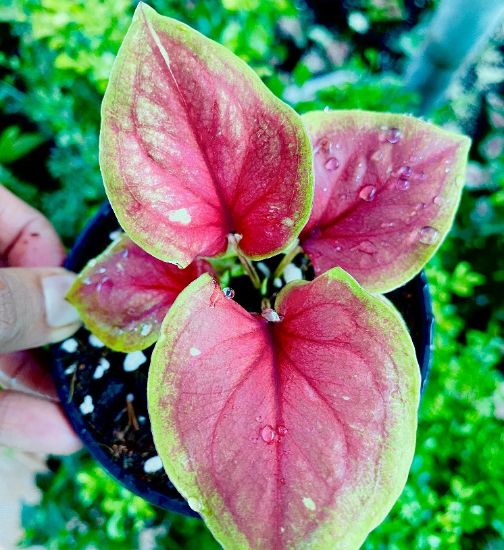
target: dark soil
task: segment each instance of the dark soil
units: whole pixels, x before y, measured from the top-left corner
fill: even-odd
[[[149,473],[144,470],[146,462],[157,455],[151,435],[146,396],[147,375],[151,349],[144,351],[145,361],[135,370],[127,372],[124,368],[125,354],[114,352],[105,347],[101,347],[84,327],[73,338],[51,348],[54,361],[54,375],[62,403],[72,424],[94,457],[116,478],[128,488],[154,504],[170,510],[196,516],[170,482],[162,468]],[[389,298],[401,312],[409,328],[415,345],[424,383],[427,375],[431,353],[432,310],[425,276],[421,274],[405,286],[389,294]],[[66,262],[66,268],[79,272],[89,260],[99,254],[111,241],[110,234],[120,228],[109,205],[105,205],[77,241]],[[247,277],[233,281],[233,288],[236,292],[236,300],[248,309],[257,311],[261,307],[257,300],[248,299],[255,295]],[[310,275],[311,266],[300,255],[295,262]],[[276,267],[271,259],[270,268]]]

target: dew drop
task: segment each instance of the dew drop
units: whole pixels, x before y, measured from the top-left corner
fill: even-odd
[[[149,323],[143,323],[140,328],[140,335],[143,336],[147,336],[152,330],[152,325]]]
[[[441,197],[436,195],[433,199],[433,203],[438,206],[443,206],[445,202],[445,200]]]
[[[370,202],[374,200],[376,193],[376,187],[373,185],[366,185],[360,190],[359,194],[359,198],[360,198],[365,201]]]
[[[275,440],[276,436],[276,433],[272,426],[268,425],[265,425],[261,430],[260,434],[263,441],[268,444],[272,444]]]
[[[410,181],[407,179],[399,178],[396,183],[396,188],[402,191],[408,190],[410,187]]]
[[[263,310],[261,314],[263,318],[267,320],[269,322],[280,322],[282,319],[275,310],[270,308],[267,308]]]
[[[190,350],[190,355],[194,357],[201,355],[201,351],[200,349],[195,347],[191,347]]]
[[[376,246],[370,241],[366,240],[367,241],[363,241],[357,245],[357,250],[366,254],[371,255],[375,254],[377,250]]]
[[[257,422],[261,422],[262,420],[262,416],[258,415],[258,417],[257,415],[255,419]]]
[[[147,361],[147,358],[142,351],[135,351],[127,354],[126,355],[123,362],[123,368],[125,372],[132,372],[138,369],[141,365]]]
[[[189,506],[193,511],[198,512],[202,510],[202,502],[197,499],[193,497],[188,497],[187,502]]]
[[[110,363],[107,359],[102,357],[99,361],[97,366],[93,374],[93,379],[99,379],[103,377],[105,373],[110,367]]]
[[[303,272],[299,267],[292,263],[291,263],[286,266],[284,270],[283,277],[286,283],[288,283],[296,280],[303,279]]]
[[[115,241],[117,239],[121,236],[122,232],[120,229],[118,229],[109,233],[109,238],[111,241]]]
[[[344,249],[343,248],[341,245],[336,245],[335,247],[335,251],[340,252]]]
[[[362,160],[357,163],[357,165],[354,174],[354,179],[357,184],[359,184],[362,180],[366,172],[367,168],[366,162]]]
[[[163,467],[162,462],[159,456],[155,455],[156,456],[151,457],[145,461],[144,465],[144,469],[143,467],[145,473],[154,473],[161,470]]]
[[[97,292],[101,292],[105,290],[110,290],[114,285],[113,281],[107,276],[106,276],[101,279],[99,283],[97,284],[96,289]]]
[[[93,334],[90,334],[88,341],[91,346],[98,348],[103,348],[105,345],[98,337]]]
[[[78,348],[78,344],[77,340],[73,338],[70,338],[66,340],[61,344],[60,348],[67,353],[74,353]]]
[[[395,144],[399,142],[401,137],[401,133],[399,129],[395,127],[391,127],[386,131],[385,135],[385,139],[388,143],[393,144]]]
[[[76,372],[77,368],[77,363],[74,363],[65,369],[64,374],[67,375],[73,374]]]
[[[434,228],[430,226],[426,226],[421,228],[418,235],[418,239],[422,244],[429,245],[435,244],[439,239],[439,231]]]
[[[94,410],[93,398],[89,395],[86,395],[83,401],[79,407],[82,414],[84,415],[91,414]]]
[[[283,425],[279,425],[278,427],[277,425],[277,433],[282,436],[287,434],[288,433],[288,429]]]
[[[409,166],[401,166],[399,170],[399,171],[398,175],[403,178],[406,179],[412,176],[413,174],[413,169]]]
[[[385,228],[391,228],[395,226],[395,222],[382,222],[380,225],[380,227]]]
[[[97,271],[99,274],[102,274],[106,272],[106,268],[104,267],[99,268]]]
[[[316,509],[316,506],[314,502],[311,498],[305,497],[302,499],[304,505],[308,510],[313,511]]]
[[[334,157],[330,157],[325,163],[324,165],[325,169],[329,171],[333,171],[337,169],[340,165],[339,161]]]
[[[226,298],[229,299],[233,299],[235,296],[235,292],[232,288],[228,287],[227,287],[223,289],[223,293]]]

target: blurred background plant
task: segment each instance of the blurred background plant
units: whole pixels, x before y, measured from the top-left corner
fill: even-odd
[[[504,447],[503,443],[504,385],[502,374],[504,305],[502,298],[504,279],[504,174],[503,26],[499,27],[478,57],[453,82],[442,105],[429,115],[433,121],[469,134],[473,139],[467,182],[455,227],[428,269],[437,322],[434,367],[421,405],[417,452],[407,487],[386,521],[367,539],[366,549],[504,548]],[[5,0],[0,6],[0,181],[31,204],[45,212],[69,246],[104,198],[97,158],[100,102],[113,61],[134,9],[134,2],[123,0]],[[430,0],[305,0],[152,0],[150,4],[163,14],[183,20],[206,35],[222,43],[253,66],[268,86],[302,112],[316,108],[358,108],[408,113],[417,111],[421,98],[406,88],[403,73],[418,53],[437,2]],[[112,481],[84,452],[69,458],[50,460],[50,471],[38,478],[43,494],[40,504],[23,509],[24,547],[36,544],[52,549],[218,548],[200,520],[178,516],[151,507]]]

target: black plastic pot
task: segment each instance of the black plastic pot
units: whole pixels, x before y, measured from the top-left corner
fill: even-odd
[[[147,459],[157,456],[151,435],[146,400],[147,368],[151,350],[145,350],[146,361],[139,369],[127,373],[123,368],[124,354],[111,351],[105,347],[98,347],[86,329],[82,328],[69,342],[52,346],[52,354],[54,361],[53,373],[62,404],[71,423],[93,457],[115,478],[130,490],[152,503],[165,509],[194,516],[199,515],[192,511],[171,483],[162,469],[149,473],[144,470]],[[427,378],[431,361],[433,318],[431,302],[426,276],[422,272],[405,286],[387,295],[402,314],[409,328],[414,343],[421,372],[423,389]],[[98,255],[111,241],[110,234],[120,228],[109,205],[105,204],[82,232],[66,260],[65,267],[78,273],[89,260]],[[96,368],[100,361],[111,364],[102,377],[95,378]],[[86,403],[91,395],[94,404]]]

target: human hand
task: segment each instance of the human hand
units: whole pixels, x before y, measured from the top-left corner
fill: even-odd
[[[0,185],[0,386],[4,388],[0,393],[0,444],[37,452],[64,454],[77,450],[81,445],[66,419],[58,403],[56,392],[49,372],[31,349],[67,338],[77,330],[80,324],[78,315],[74,308],[63,299],[75,276],[60,266],[64,259],[64,249],[55,231],[47,219],[12,194]]]

